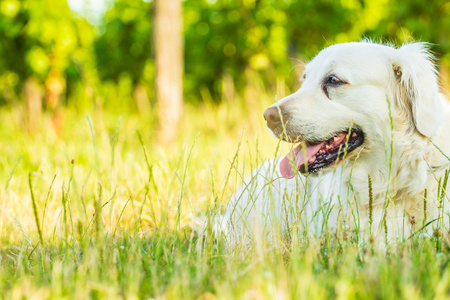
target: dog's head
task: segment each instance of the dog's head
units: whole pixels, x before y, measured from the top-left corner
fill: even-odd
[[[432,57],[424,43],[408,44],[398,49],[373,43],[362,42],[333,45],[323,50],[305,67],[305,71],[301,79],[303,83],[298,91],[270,106],[264,113],[267,124],[276,137],[292,143],[300,143],[282,161],[280,165],[281,174],[287,178],[295,177],[295,168],[303,173],[315,173],[328,170],[341,161],[353,156],[358,152],[382,151],[389,137],[392,123],[402,125],[407,132],[430,138],[438,132],[442,117],[436,72]]]

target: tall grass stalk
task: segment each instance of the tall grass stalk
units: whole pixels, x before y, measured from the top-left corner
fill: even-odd
[[[438,187],[437,200],[439,204],[438,209],[438,222],[437,226],[435,230],[436,245],[436,249],[441,252],[442,240],[443,228],[444,206],[444,199],[446,195],[446,191],[449,174],[448,170],[445,170],[444,178],[441,187],[441,179],[443,178],[439,178]]]
[[[98,196],[95,200],[95,208],[94,219],[95,233],[97,242],[100,241],[101,233],[102,212],[102,199],[103,189],[102,185],[98,182]]]
[[[5,184],[5,188],[3,189],[7,190],[9,186],[11,179],[12,179],[17,167],[19,164],[23,156],[23,154],[21,154],[17,160],[11,171],[9,176]]]
[[[194,141],[189,151],[185,165],[185,167],[182,180],[181,178],[180,180],[181,186],[181,190],[179,194],[177,209],[177,214],[176,223],[175,227],[179,229],[180,229],[181,207],[181,205],[185,192],[185,186],[186,178],[188,174],[188,169],[193,149],[200,133],[198,133],[194,140]]]
[[[369,234],[372,235],[373,216],[373,191],[372,180],[370,174],[368,174],[368,187],[369,205]]]
[[[68,229],[67,211],[67,206],[66,201],[67,203],[66,193],[63,185],[61,188],[61,193],[62,197],[61,198],[62,202],[63,214],[63,219],[64,233],[66,244],[67,246],[68,242],[68,235],[69,227]]]
[[[137,136],[143,152],[147,168],[148,173],[148,177],[145,189],[144,200],[143,200],[140,208],[138,220],[139,220],[139,227],[141,231],[142,229],[142,215],[143,209],[147,201],[148,196],[150,189],[150,184],[153,183],[153,188],[154,186],[156,193],[158,190],[157,185],[155,184],[153,172],[153,165],[150,164],[149,159],[147,152],[141,133],[138,131],[136,131]],[[151,215],[155,225],[156,227],[156,221],[154,217],[155,213],[154,214],[153,205],[152,207],[151,205],[152,209]]]
[[[393,144],[394,140],[394,120],[393,122],[391,103],[389,98],[390,97],[386,96],[386,100],[388,107],[388,113],[390,129],[389,152],[389,154],[387,153],[388,151],[386,148],[386,141],[385,144],[385,149],[387,161],[387,182],[385,198],[384,202],[383,217],[382,223],[384,228],[385,238],[385,242],[388,246],[388,229],[387,222],[386,217],[387,219],[387,213],[391,198],[390,195],[392,176],[392,167],[394,148]]]
[[[32,176],[31,171],[28,175],[28,182],[31,196],[33,211],[35,221],[39,237],[41,243],[43,246],[43,238],[42,231],[40,227],[40,225],[38,211],[37,205],[35,197],[33,190],[32,180]]]
[[[94,151],[95,165],[96,170],[99,175],[100,172],[100,165],[99,152],[97,144],[97,140],[95,134],[94,126],[91,119],[89,115],[85,114],[87,115],[85,117],[88,123],[90,129],[93,147]]]
[[[42,221],[41,228],[43,228],[44,227],[45,217],[47,207],[49,198],[56,178],[57,177],[57,173],[56,172],[54,176],[48,189],[47,194],[45,200],[44,207],[42,215]]]
[[[424,215],[423,218],[423,222],[422,226],[424,227],[426,223],[427,219],[427,196],[428,190],[426,189],[424,190],[423,203],[423,211]]]

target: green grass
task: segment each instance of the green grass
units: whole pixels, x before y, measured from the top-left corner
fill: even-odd
[[[395,299],[447,298],[450,290],[449,252],[445,235],[438,238],[443,246],[436,251],[436,239],[416,237],[400,244],[395,251],[383,252],[370,245],[357,245],[350,234],[343,239],[324,238],[308,241],[278,240],[273,247],[255,243],[247,250],[225,248],[223,237],[214,235],[210,227],[202,233],[196,232],[196,216],[212,216],[223,211],[228,200],[251,170],[277,151],[278,143],[265,128],[261,115],[263,110],[273,99],[263,98],[259,104],[227,103],[217,106],[186,107],[186,116],[177,143],[164,146],[158,145],[153,137],[153,116],[125,115],[104,111],[94,111],[86,115],[65,110],[62,124],[55,130],[51,115],[44,115],[36,129],[23,126],[21,109],[13,108],[0,110],[0,154],[0,291],[3,299],[87,299],[141,298],[146,299]]]

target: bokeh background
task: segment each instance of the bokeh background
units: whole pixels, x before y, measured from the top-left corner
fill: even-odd
[[[367,38],[396,45],[417,40],[429,42],[438,59],[443,89],[447,88],[450,65],[450,2],[443,0],[424,1],[380,0],[100,0],[0,0],[0,169],[1,197],[5,206],[0,215],[0,237],[12,237],[17,230],[14,216],[27,212],[21,219],[23,227],[32,230],[34,222],[31,214],[28,176],[31,172],[34,182],[44,196],[48,186],[65,187],[78,207],[74,218],[89,223],[88,215],[102,195],[118,201],[105,224],[114,225],[128,198],[138,202],[139,223],[145,214],[150,229],[160,222],[172,222],[174,214],[168,212],[183,209],[186,225],[192,216],[203,214],[211,207],[220,211],[239,187],[245,177],[265,159],[285,155],[288,145],[281,144],[266,130],[262,114],[267,106],[299,88],[299,78],[306,62],[328,45]],[[50,231],[58,223],[61,204],[55,191],[53,205],[47,209],[56,213],[46,227]],[[126,209],[129,216],[121,219],[123,226],[135,224],[136,210]],[[144,209],[145,205],[158,205],[162,211],[154,214]],[[41,197],[37,206],[47,208],[47,198]],[[191,199],[193,204],[182,201],[183,196]],[[147,188],[151,177],[154,190]],[[228,184],[232,172],[234,184]],[[97,190],[100,182],[104,190]],[[147,194],[153,199],[147,203]]]
[[[280,87],[285,85],[289,91],[299,87],[298,76],[302,69],[302,62],[310,59],[324,47],[331,44],[358,40],[364,37],[383,42],[390,42],[397,45],[414,40],[432,42],[442,73],[447,74],[450,66],[450,2],[443,0],[424,1],[380,0],[181,0],[184,49],[183,102],[194,105],[207,102],[238,101],[250,106],[258,99],[254,92],[254,86],[262,87],[275,98]],[[154,4],[152,0],[24,0],[0,0],[0,106],[13,106],[26,102],[38,117],[41,109],[55,113],[60,109],[69,109],[81,112],[92,110],[94,106],[123,113],[151,113],[156,104],[153,26]],[[153,126],[156,119],[149,118],[149,127]]]
[[[212,229],[207,235],[196,236],[199,226],[221,214],[246,177],[264,160],[285,155],[290,146],[280,142],[267,131],[262,115],[267,106],[299,88],[303,65],[327,45],[367,38],[396,45],[415,40],[430,42],[438,60],[442,87],[449,92],[450,48],[450,2],[446,0],[70,0],[0,0],[0,293],[6,299],[216,299],[294,299],[413,299],[444,298],[450,287],[447,236],[421,239],[425,244],[412,252],[406,241],[398,257],[385,252],[375,255],[349,238],[338,244],[322,240],[301,247],[283,237],[276,248],[258,246],[247,254],[238,251],[230,255],[219,245]]]

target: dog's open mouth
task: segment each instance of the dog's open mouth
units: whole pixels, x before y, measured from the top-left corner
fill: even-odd
[[[337,134],[331,138],[322,142],[310,145],[306,145],[304,149],[301,144],[297,146],[287,155],[283,159],[280,164],[280,169],[281,175],[285,178],[290,179],[295,176],[295,168],[302,173],[314,173],[320,170],[336,163],[346,158],[348,154],[363,144],[364,140],[364,135],[362,131],[356,128],[352,128],[345,132]]]

